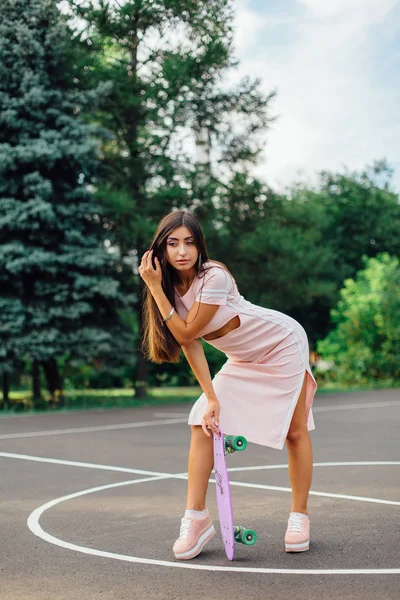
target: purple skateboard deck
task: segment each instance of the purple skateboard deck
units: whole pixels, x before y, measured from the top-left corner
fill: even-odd
[[[217,505],[218,509],[221,533],[227,557],[230,561],[234,559],[234,548],[235,542],[233,520],[233,513],[230,486],[227,468],[225,458],[225,439],[223,434],[220,429],[220,437],[213,432],[214,444],[214,465],[216,488]]]

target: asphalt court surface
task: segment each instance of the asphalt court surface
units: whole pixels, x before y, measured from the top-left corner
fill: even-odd
[[[171,548],[179,532],[186,491],[187,452],[190,434],[186,421],[190,406],[184,404],[123,410],[39,415],[0,419],[0,506],[1,530],[0,559],[0,600],[139,599],[174,599],[199,598],[214,600],[240,596],[255,600],[322,599],[398,600],[400,596],[400,435],[400,390],[317,395],[314,406],[316,429],[312,434],[315,468],[309,506],[312,536],[310,552],[288,555],[282,548],[290,502],[286,452],[249,444],[246,451],[228,456],[235,521],[257,530],[259,540],[254,547],[236,546],[236,561],[228,562],[219,536],[214,485],[210,483],[208,505],[218,532],[198,558],[185,562],[175,561]]]

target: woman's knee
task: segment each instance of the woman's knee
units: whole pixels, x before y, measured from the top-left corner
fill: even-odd
[[[293,414],[287,437],[287,442],[294,445],[301,441],[304,436],[308,435],[306,403],[306,396],[307,374],[305,372],[301,391]]]
[[[289,429],[286,440],[288,444],[296,446],[298,444],[306,437],[309,435],[308,429],[306,423],[294,426]]]

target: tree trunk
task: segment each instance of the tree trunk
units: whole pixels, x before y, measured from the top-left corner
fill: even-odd
[[[147,361],[144,356],[141,347],[143,335],[142,310],[143,308],[141,289],[138,294],[137,313],[139,320],[139,334],[136,346],[136,371],[134,381],[135,399],[146,397],[147,393],[148,365]],[[141,281],[140,286],[145,285]]]
[[[38,361],[34,358],[32,365],[32,383],[33,399],[34,405],[41,400],[41,396],[40,375],[40,365]]]
[[[143,355],[139,347],[137,349],[137,364],[136,369],[134,391],[135,389],[135,399],[144,398],[147,394],[148,365],[146,360]],[[140,343],[140,339],[138,345],[138,347]]]
[[[198,169],[197,180],[200,186],[205,186],[210,182],[211,174],[211,142],[209,129],[207,127],[203,127],[197,122],[194,127],[196,150],[196,162]]]
[[[0,404],[0,409],[3,410],[4,408],[8,408],[10,407],[9,396],[9,376],[8,372],[4,372],[2,376],[2,386],[3,398]]]
[[[137,313],[139,321],[139,335],[136,346],[136,369],[134,383],[135,399],[144,398],[147,394],[148,364],[141,350],[141,346],[143,330],[142,319],[142,289],[143,283],[140,279],[137,307]],[[127,137],[128,137],[132,161],[132,171],[136,172],[136,167],[140,162],[138,151],[138,122],[140,118],[138,111],[134,108],[131,112],[130,119],[130,125]],[[139,44],[138,29],[139,12],[133,17],[131,43],[131,71],[133,94],[136,90],[138,61],[138,48]],[[145,200],[140,182],[135,179],[132,184],[137,204],[144,207]],[[139,261],[144,252],[145,241],[139,237],[136,241],[136,245]]]
[[[56,359],[53,358],[49,360],[42,362],[42,364],[45,374],[47,383],[47,387],[51,397],[50,404],[50,408],[62,407],[64,404],[64,399],[62,391],[62,383]]]

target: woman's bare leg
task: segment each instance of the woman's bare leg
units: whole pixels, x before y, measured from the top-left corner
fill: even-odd
[[[297,405],[295,409],[287,437],[286,443],[288,451],[289,474],[292,490],[292,502],[291,511],[307,514],[307,502],[312,479],[313,458],[311,440],[307,427],[306,416],[306,384],[307,374],[305,374],[304,381]]]
[[[213,436],[207,437],[203,431],[201,426],[191,426],[192,435],[189,453],[188,468],[188,474],[187,509],[200,511],[205,508],[206,496],[209,479],[213,466]]]

